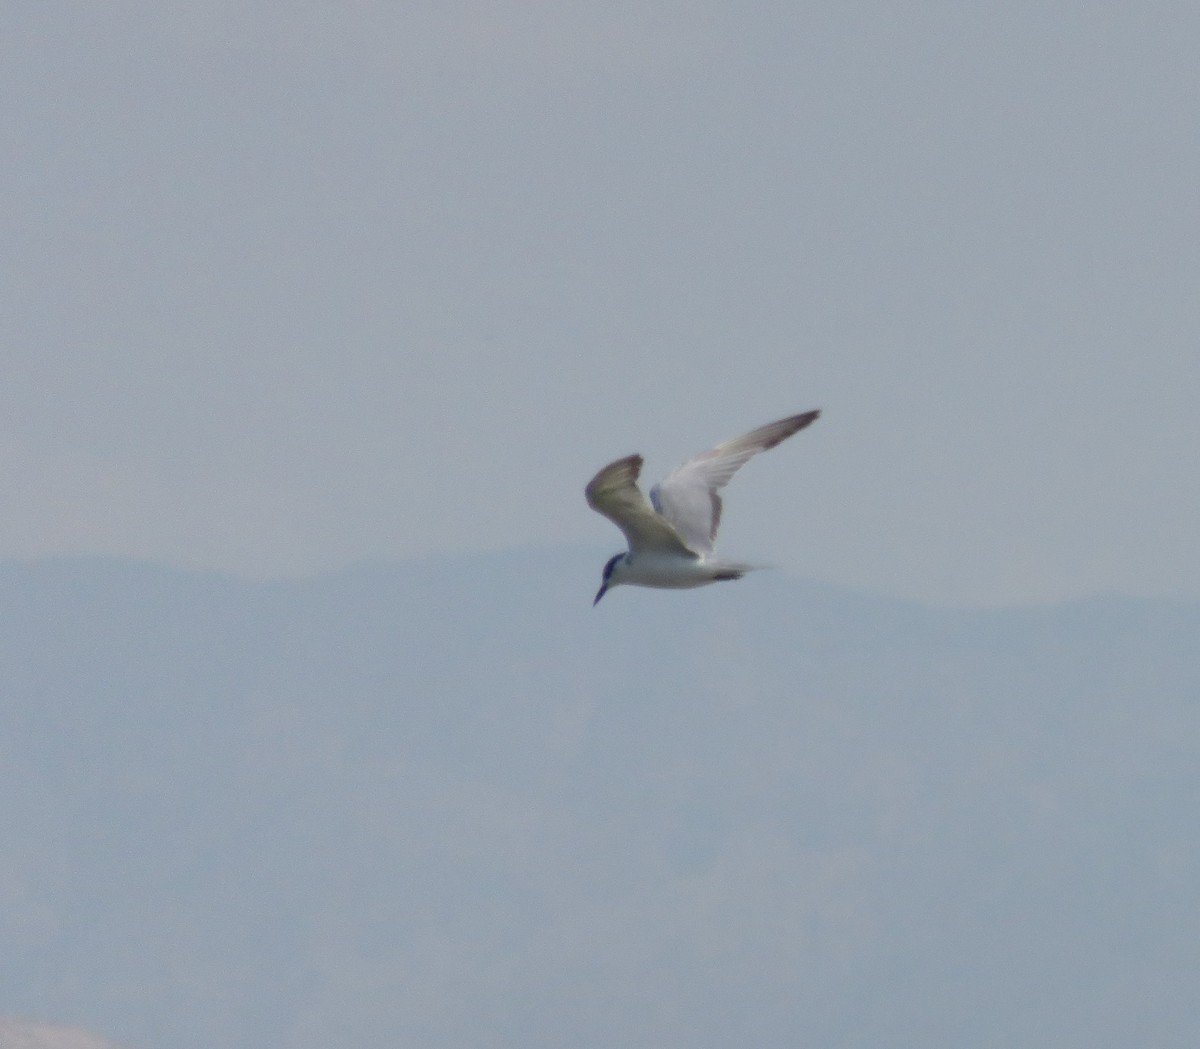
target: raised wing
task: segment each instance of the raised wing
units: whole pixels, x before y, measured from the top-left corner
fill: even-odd
[[[721,518],[722,503],[719,491],[753,455],[773,447],[813,422],[821,414],[815,410],[776,421],[719,445],[688,460],[652,489],[650,497],[654,508],[669,523],[691,549],[706,554],[711,553]]]
[[[643,462],[641,455],[632,455],[609,464],[599,471],[586,487],[585,494],[590,507],[613,522],[624,533],[631,551],[658,551],[695,557],[695,552],[689,549],[679,534],[665,518],[656,513],[637,486],[637,481]]]

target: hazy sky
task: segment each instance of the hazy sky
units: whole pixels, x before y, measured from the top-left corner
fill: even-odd
[[[555,0],[382,2],[53,2],[4,4],[0,280],[0,558],[99,552],[256,574],[311,572],[358,560],[553,542],[620,548],[619,534],[583,504],[582,485],[604,461],[639,450],[655,477],[695,450],[786,413],[821,406],[821,422],[743,472],[729,493],[722,551],[839,583],[940,602],[988,603],[1048,599],[1101,590],[1200,596],[1200,420],[1200,64],[1200,7],[1163,3],[747,3]]]

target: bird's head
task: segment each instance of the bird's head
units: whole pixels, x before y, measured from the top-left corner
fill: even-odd
[[[621,584],[620,567],[624,565],[628,555],[624,553],[619,553],[612,556],[605,565],[602,571],[602,583],[593,602],[594,607],[610,587]]]

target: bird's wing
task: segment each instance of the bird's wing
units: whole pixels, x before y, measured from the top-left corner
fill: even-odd
[[[637,486],[637,481],[643,462],[641,455],[632,455],[613,462],[601,469],[586,487],[586,498],[590,507],[613,522],[624,533],[631,551],[658,551],[695,557],[695,552],[689,549],[674,527],[663,517],[656,513]]]
[[[689,547],[705,554],[711,552],[721,519],[722,503],[719,491],[753,455],[773,447],[811,423],[820,415],[819,411],[810,411],[770,423],[737,438],[725,442],[688,460],[652,489],[651,500],[658,513],[670,523]]]

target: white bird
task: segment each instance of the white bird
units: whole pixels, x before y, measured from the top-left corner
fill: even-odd
[[[603,569],[602,582],[593,605],[613,586],[625,584],[659,588],[691,588],[718,581],[738,579],[754,566],[719,560],[712,549],[723,512],[719,492],[753,455],[773,447],[813,422],[821,412],[815,410],[775,421],[690,458],[651,490],[649,503],[636,484],[644,459],[636,454],[614,461],[599,471],[584,490],[590,507],[613,522],[625,534],[629,549],[610,558]]]

